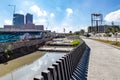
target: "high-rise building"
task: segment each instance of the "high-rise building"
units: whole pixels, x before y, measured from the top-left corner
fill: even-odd
[[[26,24],[33,24],[33,15],[28,13],[26,15]]]
[[[24,15],[20,14],[13,14],[13,25],[17,26],[16,25],[18,26],[21,25],[24,25]]]

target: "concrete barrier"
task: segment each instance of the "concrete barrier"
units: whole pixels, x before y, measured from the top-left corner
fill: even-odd
[[[81,76],[83,76],[86,77],[85,75],[87,74],[85,72],[84,74],[84,70],[86,70],[86,66],[84,69],[84,66],[81,66],[85,64],[83,63],[82,65],[80,62],[82,60],[84,62],[84,59],[81,58],[84,57],[83,55],[86,49],[86,45],[83,41],[81,44],[74,49],[69,53],[63,56],[63,57],[56,61],[56,63],[53,63],[52,66],[48,67],[48,72],[45,73],[45,72],[42,72],[42,77],[43,76],[45,80],[79,80],[86,79],[87,78],[84,78]],[[82,79],[81,78],[82,77],[83,78]],[[83,74],[82,72],[83,71]],[[44,73],[44,76],[43,74]]]
[[[43,76],[45,80],[52,80],[52,78],[51,74],[49,70],[45,70],[42,72],[42,76]]]
[[[36,75],[34,78],[34,80],[44,80],[44,77],[40,75]]]
[[[57,75],[56,78],[57,76],[57,80],[63,80],[61,78],[60,65],[57,63],[55,63],[51,64],[55,67]]]
[[[68,75],[67,70],[67,68],[64,57],[60,59],[62,61],[64,74],[65,80],[69,80],[68,77],[67,73]]]
[[[56,70],[54,66],[49,66],[48,69],[50,71],[52,80],[57,80],[57,74]]]
[[[63,67],[63,64],[61,60],[59,60],[55,62],[58,63],[60,67],[61,76],[61,80],[65,80]]]
[[[65,62],[66,68],[67,72],[66,70],[68,80],[70,80],[70,71],[69,67],[70,69],[67,58],[66,56],[63,56]]]

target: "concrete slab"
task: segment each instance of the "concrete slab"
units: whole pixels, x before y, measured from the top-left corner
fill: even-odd
[[[91,49],[90,59],[89,63],[88,72],[88,80],[120,80],[120,50],[108,45],[104,44],[103,43],[88,39],[83,39]]]
[[[42,51],[47,51],[60,52],[69,52],[74,48],[72,47],[53,47],[55,46],[51,47],[46,47],[48,46],[44,47],[40,47],[39,50]]]

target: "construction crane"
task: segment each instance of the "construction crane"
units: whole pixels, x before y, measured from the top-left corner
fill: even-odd
[[[13,13],[14,15],[15,13],[15,11],[16,5],[9,5],[11,4],[7,5],[10,6],[14,8]]]
[[[16,5],[9,5],[11,4],[7,5],[10,6],[14,8],[13,11],[13,19],[14,17]],[[14,24],[13,21],[12,23]]]

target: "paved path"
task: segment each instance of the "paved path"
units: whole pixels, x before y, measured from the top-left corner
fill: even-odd
[[[95,41],[88,39],[84,39],[84,40],[88,45],[91,49],[90,59],[89,63],[88,72],[88,80],[120,80],[120,50],[112,47],[108,45],[104,44],[100,42]]]

